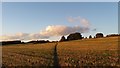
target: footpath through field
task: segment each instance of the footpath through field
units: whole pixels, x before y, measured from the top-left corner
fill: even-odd
[[[60,68],[58,55],[57,53],[57,49],[58,41],[55,45],[54,50],[54,59],[53,57],[54,63],[54,67],[56,68]]]

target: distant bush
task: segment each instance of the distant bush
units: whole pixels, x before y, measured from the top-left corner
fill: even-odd
[[[97,33],[96,36],[96,38],[99,38],[104,37],[103,33]]]
[[[84,38],[87,39],[87,37]]]
[[[68,42],[70,40],[75,40],[82,39],[83,38],[81,34],[82,33],[75,32],[77,33],[74,33],[70,34],[67,38]]]
[[[91,34],[89,37],[90,38],[92,38]]]

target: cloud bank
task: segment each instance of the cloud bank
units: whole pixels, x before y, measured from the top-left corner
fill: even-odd
[[[71,26],[58,25],[54,25],[46,27],[46,29],[40,32],[41,35],[50,36],[56,36],[67,35],[74,32],[79,32],[84,33],[89,31],[89,28],[85,27],[77,26],[69,27]]]
[[[40,39],[47,39],[53,36],[58,36],[67,35],[71,33],[76,32],[84,33],[89,32],[90,28],[90,23],[87,19],[83,18],[82,18],[80,16],[73,18],[74,17],[69,17],[67,18],[68,22],[72,23],[76,23],[80,24],[76,26],[72,26],[58,25],[52,25],[48,26],[44,29],[37,33],[24,33],[20,32],[13,35],[6,35],[0,36],[0,40],[25,40]]]

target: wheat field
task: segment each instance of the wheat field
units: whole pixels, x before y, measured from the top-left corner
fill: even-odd
[[[118,66],[118,67],[120,66],[119,61],[118,47],[118,43],[120,43],[120,40],[119,42],[118,37],[107,37],[109,38],[105,38],[89,39],[78,40],[70,41],[60,42],[54,43],[36,44],[17,44],[5,46],[2,46],[2,65],[3,67],[8,66],[36,66],[40,67],[45,66],[55,66],[59,67],[68,66],[73,66],[77,67],[84,66]]]
[[[61,66],[119,66],[118,59],[119,59],[118,54],[118,39],[117,37],[114,37],[110,38],[103,38],[95,39],[79,40],[67,42],[63,42],[59,43],[58,48],[58,53],[60,61],[59,62]]]

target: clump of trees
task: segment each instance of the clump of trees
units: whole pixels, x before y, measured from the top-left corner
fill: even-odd
[[[74,33],[70,34],[67,38],[68,42],[70,40],[75,40],[82,39],[82,37],[81,33],[75,32],[77,33]]]
[[[104,37],[103,33],[97,33],[96,36],[96,38],[99,38]]]
[[[67,36],[67,40],[63,35],[60,40],[61,41],[65,41],[76,40],[85,38],[83,37],[82,37],[81,33],[77,32],[76,33],[72,33]],[[94,36],[92,37],[94,38],[100,38],[104,37],[103,33],[98,33]],[[89,35],[89,39],[93,38],[91,37],[93,36]],[[86,40],[88,38],[86,37],[85,37]]]
[[[120,34],[108,34],[110,35],[106,35],[106,37],[111,37],[120,36]]]
[[[82,39],[83,38],[81,34],[82,33],[75,32],[77,33],[71,33],[68,37],[67,35],[67,39],[63,36],[62,36],[60,41],[66,41],[75,40]]]
[[[67,41],[74,40],[83,39],[87,39],[87,37],[83,38],[85,37],[82,37],[81,33],[77,32],[76,33],[72,33],[67,36],[67,40],[64,36],[62,36],[60,41]],[[104,37],[104,35],[103,33],[96,33],[96,35],[92,37],[92,35],[89,35],[88,39],[89,37],[89,39],[94,38],[100,38]],[[108,34],[110,35],[106,35],[105,37],[113,37],[120,36],[120,34]]]

